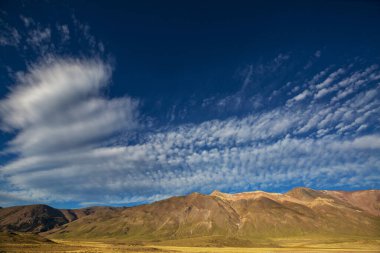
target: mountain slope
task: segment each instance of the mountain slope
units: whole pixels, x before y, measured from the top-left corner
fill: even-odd
[[[380,234],[379,218],[373,210],[379,207],[379,201],[380,191],[366,191],[368,200],[355,203],[336,197],[334,192],[326,191],[318,191],[306,188],[296,188],[284,194],[260,192],[262,191],[233,194],[225,194],[218,192],[213,192],[212,195],[229,203],[241,216],[241,223],[239,227],[239,234],[243,236],[248,235],[252,235],[256,236],[263,235],[269,236],[312,235],[363,235],[368,236]],[[358,192],[345,192],[347,199],[352,199],[347,196],[355,196]]]
[[[75,237],[80,236],[89,238],[96,237],[110,236],[115,237],[125,237],[138,239],[142,238],[147,239],[165,239],[182,238],[192,236],[219,235],[226,235],[235,233],[237,229],[238,218],[237,214],[232,212],[230,207],[210,196],[194,193],[187,196],[175,197],[160,201],[151,204],[128,208],[115,208],[113,212],[108,212],[107,215],[96,213],[84,217],[47,233],[54,237]]]
[[[62,212],[49,206],[45,205],[32,205],[28,206],[18,206],[0,209],[0,231],[8,231],[31,232],[43,232],[67,223],[68,221]]]
[[[228,194],[215,191],[209,195],[194,193],[186,196],[174,197],[150,204],[125,208],[98,207],[70,210],[61,210],[45,208],[45,212],[33,216],[32,212],[8,211],[19,208],[23,210],[28,207],[16,207],[0,209],[0,229],[5,230],[14,230],[40,232],[46,231],[41,234],[50,238],[113,238],[131,240],[179,240],[185,238],[208,237],[225,239],[230,238],[238,239],[248,245],[251,239],[296,236],[353,236],[380,237],[380,224],[379,207],[380,191],[374,190],[349,192],[337,191],[319,191],[306,188],[296,188],[284,194],[262,192],[262,191]],[[25,214],[29,215],[28,221],[33,220],[33,226],[22,225],[17,218]],[[50,215],[50,222],[43,222],[46,215]]]

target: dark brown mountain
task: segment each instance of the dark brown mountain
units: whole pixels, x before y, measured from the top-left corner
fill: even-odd
[[[0,209],[0,230],[3,231],[35,232],[43,232],[54,228],[67,223],[68,221],[67,219],[61,211],[51,207],[47,205],[31,205],[29,206],[19,206],[4,208]]]
[[[59,210],[43,205],[4,208],[0,210],[0,229],[4,231],[32,231],[51,238],[112,238],[132,240],[162,240],[209,236],[221,238],[238,238],[244,242],[253,238],[266,238],[286,236],[322,235],[327,236],[355,236],[380,237],[380,190],[374,190],[347,192],[341,191],[319,191],[306,188],[296,188],[284,194],[262,192],[262,191],[228,194],[215,191],[209,195],[194,193],[186,196],[174,197],[150,204],[127,208],[96,207],[72,210]]]

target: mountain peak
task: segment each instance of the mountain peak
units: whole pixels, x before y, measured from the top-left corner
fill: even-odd
[[[210,195],[211,196],[220,196],[225,194],[223,193],[222,192],[218,190],[214,190]]]
[[[307,187],[299,186],[301,187],[296,187],[290,190],[289,192],[292,191],[316,191],[312,189]]]
[[[296,187],[286,193],[286,195],[293,197],[300,200],[306,200],[304,201],[312,200],[325,195],[323,192],[309,188],[305,187]]]

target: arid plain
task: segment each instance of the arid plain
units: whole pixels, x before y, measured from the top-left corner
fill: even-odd
[[[13,252],[17,253],[36,252],[67,252],[88,253],[92,252],[105,253],[117,252],[146,253],[152,252],[163,253],[177,252],[192,253],[232,253],[265,252],[281,252],[285,253],[296,252],[366,252],[380,252],[380,239],[356,238],[324,239],[320,238],[307,238],[277,238],[273,241],[278,243],[279,247],[214,247],[216,246],[204,247],[174,246],[162,245],[158,244],[154,245],[144,244],[139,245],[122,242],[77,241],[56,240],[39,242],[32,242],[28,240],[22,242],[4,240],[0,245],[0,252]],[[1,234],[2,240],[10,235]],[[23,237],[33,237],[33,236],[24,234]],[[178,242],[165,242],[175,244]],[[200,238],[201,241],[206,238]]]

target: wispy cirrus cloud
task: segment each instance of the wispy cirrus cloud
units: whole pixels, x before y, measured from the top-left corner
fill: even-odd
[[[8,152],[19,154],[19,159],[1,168],[1,172],[7,182],[16,187],[17,191],[24,193],[29,189],[32,193],[36,186],[22,181],[28,177],[32,180],[36,178],[41,174],[41,179],[59,166],[59,160],[71,158],[69,154],[85,158],[87,153],[94,153],[102,156],[103,152],[96,149],[104,140],[120,132],[135,129],[138,125],[137,100],[126,97],[109,99],[102,95],[102,90],[108,85],[111,72],[110,66],[97,59],[92,60],[67,58],[63,59],[51,58],[30,67],[26,73],[19,74],[15,84],[6,98],[0,102],[1,127],[5,131],[14,133],[14,137],[8,144]],[[42,186],[47,184],[54,188],[51,179],[41,183],[41,185],[47,195],[51,189]],[[42,162],[52,156],[57,160],[50,160],[49,165]],[[73,159],[72,164],[77,163]],[[69,170],[64,170],[69,174]]]
[[[157,19],[156,14],[138,15],[142,10],[145,14],[146,6],[130,5],[129,10],[137,15],[127,15],[118,9],[98,15],[102,6],[94,5],[89,16],[82,5],[23,3],[8,3],[0,13],[0,51],[6,56],[1,58],[0,121],[0,205],[43,203],[71,207],[98,204],[120,205],[135,202],[145,202],[196,191],[208,193],[215,189],[229,192],[251,190],[285,191],[295,186],[342,189],[379,188],[380,162],[380,73],[374,21],[376,14],[365,10],[365,19],[352,19],[350,15],[329,15],[345,24],[358,20],[351,30],[362,36],[342,32],[346,27],[317,23],[315,37],[303,36],[294,19],[267,33],[256,19],[261,16],[238,13],[239,17],[226,20],[208,15],[200,19],[212,21],[199,29],[199,14],[187,9],[185,18],[179,18],[169,10],[165,19]],[[109,27],[117,28],[122,32],[114,33]],[[129,91],[139,98],[128,97]],[[45,12],[54,14],[41,16]]]
[[[21,36],[17,30],[6,23],[2,20],[0,20],[0,25],[1,23],[2,28],[0,32],[0,46],[12,46],[16,47],[19,45],[21,38]]]
[[[105,49],[102,41],[101,41],[91,34],[91,29],[89,25],[83,22],[73,15],[64,22],[52,22],[50,23],[42,22],[37,18],[24,15],[20,15],[10,20],[7,12],[0,12],[0,26],[3,28],[0,32],[0,47],[12,47],[18,52],[18,56],[24,58],[25,64],[30,64],[43,58],[47,55],[71,55],[76,54],[80,55],[85,54],[94,57],[105,54]],[[73,41],[73,36],[80,38]],[[73,49],[80,49],[76,51]]]
[[[314,63],[324,57],[319,49],[298,72],[306,72],[304,79],[297,75],[287,80],[289,65],[297,59],[291,54],[279,54],[271,60],[248,65],[239,72],[240,86],[231,94],[216,94],[212,97],[192,97],[191,101],[175,104],[163,114],[170,118],[167,124],[155,124],[152,115],[141,115],[139,100],[128,97],[108,97],[103,94],[112,80],[112,67],[100,58],[105,46],[92,35],[90,26],[81,22],[73,16],[70,23],[47,25],[25,16],[19,16],[25,30],[17,30],[8,25],[0,40],[1,45],[34,52],[39,60],[28,59],[27,70],[17,73],[8,93],[0,102],[1,129],[12,136],[5,151],[16,157],[0,167],[1,192],[0,199],[4,205],[33,202],[74,202],[83,205],[96,204],[121,204],[150,201],[194,191],[209,192],[215,189],[234,191],[259,189],[283,191],[293,186],[303,185],[320,188],[341,187],[357,188],[364,187],[378,187],[380,170],[379,148],[380,114],[379,88],[380,72],[377,64],[330,66],[315,71]],[[90,56],[80,58],[59,56],[62,46],[76,42],[83,43],[90,52]],[[208,116],[201,122],[186,121],[186,115],[191,112]],[[181,123],[174,123],[177,117],[181,117]]]
[[[21,154],[19,158],[1,168],[4,180],[12,187],[7,194],[22,197],[28,196],[37,201],[77,201],[83,204],[96,203],[121,204],[125,203],[156,200],[172,195],[184,194],[193,191],[209,192],[215,189],[230,191],[261,189],[282,190],[297,185],[303,185],[320,188],[359,187],[374,187],[378,185],[380,164],[379,155],[379,98],[376,66],[355,71],[345,70],[344,75],[331,81],[331,74],[319,74],[314,83],[295,91],[294,87],[286,87],[292,92],[283,104],[263,111],[249,113],[243,116],[208,120],[197,124],[191,123],[145,129],[134,141],[117,141],[122,136],[114,135],[121,131],[136,130],[138,109],[136,101],[130,98],[108,99],[100,95],[110,76],[110,68],[99,60],[65,60],[59,59],[50,64],[38,64],[19,77],[19,83],[1,104],[1,113],[6,119],[2,127],[18,132],[9,147]],[[344,88],[355,87],[359,81],[364,89],[337,101],[333,100],[339,90],[322,103],[315,95],[321,88],[318,84],[325,83],[324,87],[333,87],[346,79]],[[117,144],[104,144],[113,135]],[[306,91],[308,95],[301,99],[293,99]],[[368,73],[359,78],[357,73]]]

